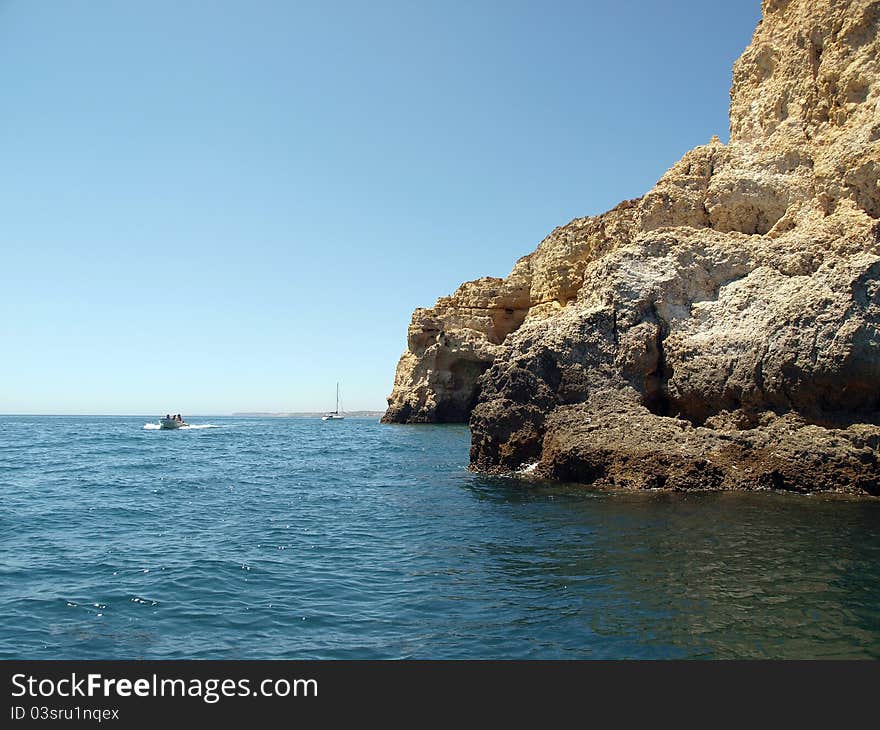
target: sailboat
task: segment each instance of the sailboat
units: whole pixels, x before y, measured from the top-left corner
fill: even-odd
[[[338,420],[343,420],[344,416],[339,409],[339,384],[337,381],[336,388],[336,408],[334,411],[326,413],[322,418],[323,421]]]

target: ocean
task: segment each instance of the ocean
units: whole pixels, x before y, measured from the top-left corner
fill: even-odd
[[[165,432],[148,427],[146,417],[3,417],[0,424],[0,659],[373,659],[377,658],[552,659],[627,658],[880,658],[880,502],[769,493],[612,493],[468,473],[469,433],[463,426],[384,426],[367,418],[325,423],[315,418],[187,418],[199,427]]]

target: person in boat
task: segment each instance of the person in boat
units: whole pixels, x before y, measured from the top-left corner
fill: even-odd
[[[183,421],[181,414],[177,414],[176,417],[176,419],[177,421],[182,423]]]
[[[170,420],[171,418],[170,414],[166,414],[165,419],[166,420]]]

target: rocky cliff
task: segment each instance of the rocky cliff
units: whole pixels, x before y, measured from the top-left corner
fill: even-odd
[[[473,468],[496,472],[523,470],[540,477],[628,487],[782,488],[880,494],[880,20],[880,2],[867,0],[764,0],[763,17],[748,48],[734,65],[728,145],[716,139],[685,154],[643,198],[622,203],[603,215],[575,220],[553,232],[504,279],[482,279],[465,284],[431,308],[415,310],[384,421],[389,422],[471,421]]]

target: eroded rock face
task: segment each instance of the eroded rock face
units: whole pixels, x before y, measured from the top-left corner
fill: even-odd
[[[877,494],[880,426],[880,1],[776,0],[764,2],[764,15],[751,44],[735,65],[731,102],[731,141],[725,146],[716,139],[687,153],[645,196],[594,218],[578,219],[554,232],[504,280],[486,279],[464,285],[453,296],[414,314],[408,350],[401,360],[386,420],[432,421],[471,418],[473,468],[498,472],[538,463],[531,472],[543,477],[631,487],[675,487],[828,489]]]
[[[726,423],[727,428],[697,427],[685,419],[666,417],[659,418],[619,392],[600,392],[584,404],[557,408],[549,417],[540,474],[548,478],[637,489],[655,488],[678,489],[783,489],[800,492],[833,491],[876,495],[880,490],[880,471],[878,467],[879,429],[862,424],[832,429],[809,423],[791,411],[782,416],[772,412],[761,414],[749,428],[737,428],[737,422]]]

